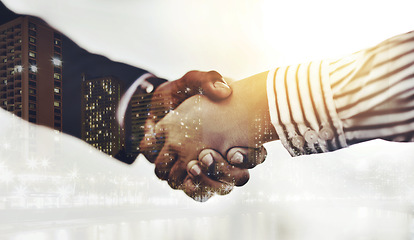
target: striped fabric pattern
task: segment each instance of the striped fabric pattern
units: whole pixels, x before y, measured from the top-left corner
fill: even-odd
[[[414,141],[414,31],[387,40],[374,47],[358,52],[334,61],[327,60],[277,68],[269,72],[267,80],[267,91],[271,120],[283,144],[293,156],[331,151],[356,143],[377,138],[395,141]]]

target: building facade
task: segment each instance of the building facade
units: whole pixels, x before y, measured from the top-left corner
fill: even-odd
[[[81,103],[81,135],[82,139],[96,148],[112,156],[115,156],[123,150],[125,153],[125,139],[124,130],[119,125],[116,120],[116,109],[120,100],[122,92],[122,84],[118,79],[112,76],[88,79],[83,74],[82,88],[81,92],[82,96]]]
[[[0,104],[2,108],[28,121],[53,128],[60,131],[62,130],[62,37],[60,33],[56,31],[39,19],[27,16],[23,16],[0,26]]]

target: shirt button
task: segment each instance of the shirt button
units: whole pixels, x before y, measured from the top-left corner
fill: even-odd
[[[309,130],[305,132],[304,137],[307,143],[308,142],[309,144],[313,144],[317,143],[318,139],[318,137],[317,133],[313,130]]]
[[[327,127],[323,127],[320,131],[319,134],[320,138],[324,140],[331,140],[334,136],[334,134],[331,128]]]
[[[305,144],[305,141],[303,137],[301,136],[297,136],[293,137],[291,141],[294,147],[298,148],[302,148]]]

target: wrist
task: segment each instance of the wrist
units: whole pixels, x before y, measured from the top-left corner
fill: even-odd
[[[241,125],[240,130],[247,142],[244,142],[245,146],[254,147],[259,147],[267,142],[277,140],[278,137],[274,127],[271,123],[268,105],[266,86],[267,71],[233,83],[231,86],[233,90],[233,94],[230,98],[236,111],[237,122]]]

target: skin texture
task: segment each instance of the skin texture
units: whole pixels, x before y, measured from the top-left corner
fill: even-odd
[[[192,155],[192,160],[178,161],[174,164],[165,164],[166,160],[171,161],[176,158],[179,148],[174,145],[165,145],[167,139],[161,134],[156,134],[164,131],[156,130],[156,124],[163,119],[155,112],[161,110],[167,112],[178,107],[182,103],[193,96],[206,98],[213,103],[221,101],[231,96],[232,92],[231,88],[225,82],[220,74],[214,71],[206,72],[194,71],[190,71],[181,78],[175,81],[165,83],[155,90],[152,100],[152,109],[145,125],[145,136],[140,145],[140,149],[149,161],[156,164],[155,173],[160,179],[167,180],[170,186],[174,189],[181,189],[189,196],[199,201],[205,201],[215,193],[220,194],[228,194],[233,188],[233,186],[242,186],[249,180],[249,174],[247,168],[251,168],[259,163],[263,162],[266,156],[266,152],[263,147],[257,148],[236,147],[231,149],[227,155],[228,159],[232,159],[233,154],[237,152],[241,154],[242,158],[242,162],[237,162],[230,165],[229,161],[225,159],[226,153],[221,154],[211,149],[205,149],[207,145],[197,146],[197,154]],[[201,161],[196,161],[197,157],[202,160],[207,154],[206,153],[210,154],[210,160],[207,165]],[[187,170],[192,169],[196,164],[198,168],[198,174],[188,174]],[[186,154],[187,149],[181,149],[180,156],[191,156]],[[169,136],[168,142],[181,141]],[[174,111],[167,115],[167,119],[170,119],[174,112]],[[192,131],[191,135],[195,135],[199,131]],[[156,159],[165,159],[160,165],[160,160]],[[200,157],[196,155],[200,153]]]
[[[231,190],[233,185],[239,186],[245,184],[248,179],[248,172],[245,170],[263,162],[266,153],[260,148],[264,142],[278,139],[271,124],[267,104],[265,78],[266,80],[266,72],[232,84],[233,94],[229,97],[220,101],[214,101],[202,95],[197,95],[189,98],[163,118],[155,127],[153,134],[158,141],[162,142],[163,146],[155,160],[155,173],[161,179],[168,181],[171,187],[181,189],[189,196],[200,201],[204,201],[211,197],[214,193],[225,194]],[[243,155],[247,160],[238,164],[229,165],[222,156],[230,156],[236,150],[230,151],[235,146],[246,146],[256,150]],[[209,153],[216,160],[209,166],[202,161],[200,162],[194,161],[198,158],[202,159]],[[204,149],[210,149],[208,153],[203,152]],[[212,183],[212,179],[217,181]]]

